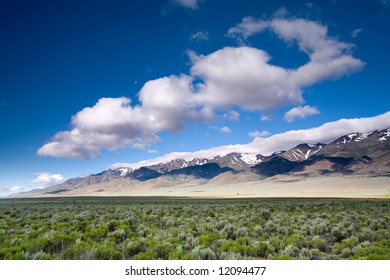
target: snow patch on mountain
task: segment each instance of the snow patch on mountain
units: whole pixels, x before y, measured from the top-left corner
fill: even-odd
[[[311,150],[308,150],[305,155],[305,159],[308,159],[310,154]]]
[[[120,175],[121,177],[125,177],[126,175],[132,171],[132,169],[128,168],[119,168],[118,171],[121,172]]]
[[[319,152],[323,147],[322,145],[319,145],[317,150],[312,153],[315,154]]]
[[[379,140],[380,142],[387,141],[389,138],[390,140],[390,128],[385,131],[380,132],[378,136],[380,137]]]
[[[257,154],[253,153],[242,153],[241,156],[241,160],[250,165],[258,164],[259,163],[263,161],[260,159],[258,159]]]

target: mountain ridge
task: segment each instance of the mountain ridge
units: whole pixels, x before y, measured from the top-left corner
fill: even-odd
[[[279,175],[286,175],[306,177],[335,175],[339,176],[356,175],[374,176],[380,174],[390,175],[390,128],[384,130],[367,133],[350,133],[338,138],[328,144],[316,143],[318,144],[302,143],[291,149],[284,151],[280,151],[268,156],[254,153],[239,153],[235,152],[208,158],[195,158],[188,160],[178,158],[167,162],[144,166],[137,168],[121,167],[114,169],[109,169],[102,172],[84,177],[68,179],[64,183],[43,189],[21,194],[21,196],[38,195],[59,195],[97,185],[115,185],[113,182],[124,187],[133,187],[143,182],[156,181],[158,186],[158,180],[165,181],[173,178],[178,180],[178,184],[182,182],[199,182],[203,180],[209,181],[225,173],[229,175],[234,182],[234,176],[241,176],[243,183],[246,177],[255,180],[259,180]],[[174,180],[169,181],[174,185]]]

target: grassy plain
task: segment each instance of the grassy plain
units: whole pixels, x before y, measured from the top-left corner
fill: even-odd
[[[0,199],[0,259],[181,259],[376,259],[390,259],[390,199],[315,199],[311,198],[215,199],[201,199],[142,197],[76,197],[66,198]]]

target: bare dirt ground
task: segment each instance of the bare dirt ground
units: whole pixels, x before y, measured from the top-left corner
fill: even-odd
[[[371,178],[365,177],[320,177],[305,179],[296,179],[289,177],[281,177],[264,180],[233,184],[219,185],[201,185],[190,187],[186,186],[182,187],[179,186],[161,189],[157,188],[152,190],[153,195],[159,195],[164,196],[168,195],[181,196],[210,197],[326,197],[349,198],[390,198],[390,178],[382,177],[375,177]]]
[[[36,193],[30,196],[34,197],[43,196],[168,196],[183,197],[216,198],[273,197],[316,197],[321,198],[325,197],[344,198],[390,198],[390,177],[382,176],[375,177],[359,176],[323,176],[306,178],[295,176],[279,176],[281,175],[263,180],[254,180],[247,182],[232,181],[230,184],[228,178],[222,180],[213,180],[209,181],[200,179],[188,180],[169,180],[171,181],[151,180],[146,182],[134,184],[126,184],[121,181],[103,184],[92,185],[85,188],[75,189],[64,193],[48,195],[41,193]]]

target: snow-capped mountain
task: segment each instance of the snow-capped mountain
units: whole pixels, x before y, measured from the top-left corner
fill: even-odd
[[[261,178],[271,177],[280,174],[284,174],[312,176],[320,176],[332,174],[340,174],[344,175],[353,174],[365,175],[382,174],[381,176],[390,176],[390,129],[380,131],[376,131],[368,133],[351,133],[341,137],[327,144],[301,144],[286,151],[280,151],[269,156],[264,156],[254,153],[231,153],[210,158],[195,158],[188,160],[179,158],[166,162],[150,165],[142,166],[138,168],[123,167],[107,170],[100,173],[81,178],[70,179],[62,184],[39,190],[32,191],[30,195],[57,195],[68,194],[75,190],[79,191],[86,187],[90,190],[94,186],[104,187],[105,183],[108,186],[133,186],[154,179],[172,182],[181,177],[184,182],[194,180],[210,180],[226,172],[239,177],[243,174],[255,174]],[[26,192],[23,196],[30,196]],[[254,178],[252,175],[247,178]]]
[[[210,162],[213,162],[218,164],[223,167],[228,167],[232,168],[236,170],[242,170],[262,162],[262,161],[264,157],[263,156],[258,154],[242,153],[231,153],[224,156],[218,156],[210,160]]]
[[[279,156],[281,156],[291,161],[303,161],[308,159],[319,152],[322,148],[323,148],[324,144],[301,144],[285,152],[279,153]]]
[[[215,163],[222,167],[228,167],[237,170],[242,170],[252,166],[260,163],[264,157],[260,155],[256,154],[246,153],[231,153],[226,155],[213,157],[214,158],[195,158],[191,160],[177,159],[165,163],[161,163],[147,166],[147,168],[151,169],[163,174],[176,170],[188,167],[199,166],[210,163]],[[114,169],[121,172],[121,176],[125,177],[135,171],[134,169],[121,167],[123,168]]]
[[[166,163],[160,163],[155,165],[151,165],[147,167],[153,170],[154,170],[163,174],[171,171],[197,165],[201,165],[205,164],[209,162],[208,159],[198,158],[194,158],[193,160],[187,161],[183,159],[177,159],[170,161]]]
[[[366,156],[373,157],[377,156],[385,151],[389,148],[390,142],[390,129],[385,130],[369,132],[370,133],[353,133],[343,136],[328,144],[323,147],[317,154],[321,155],[344,157],[357,157]]]

